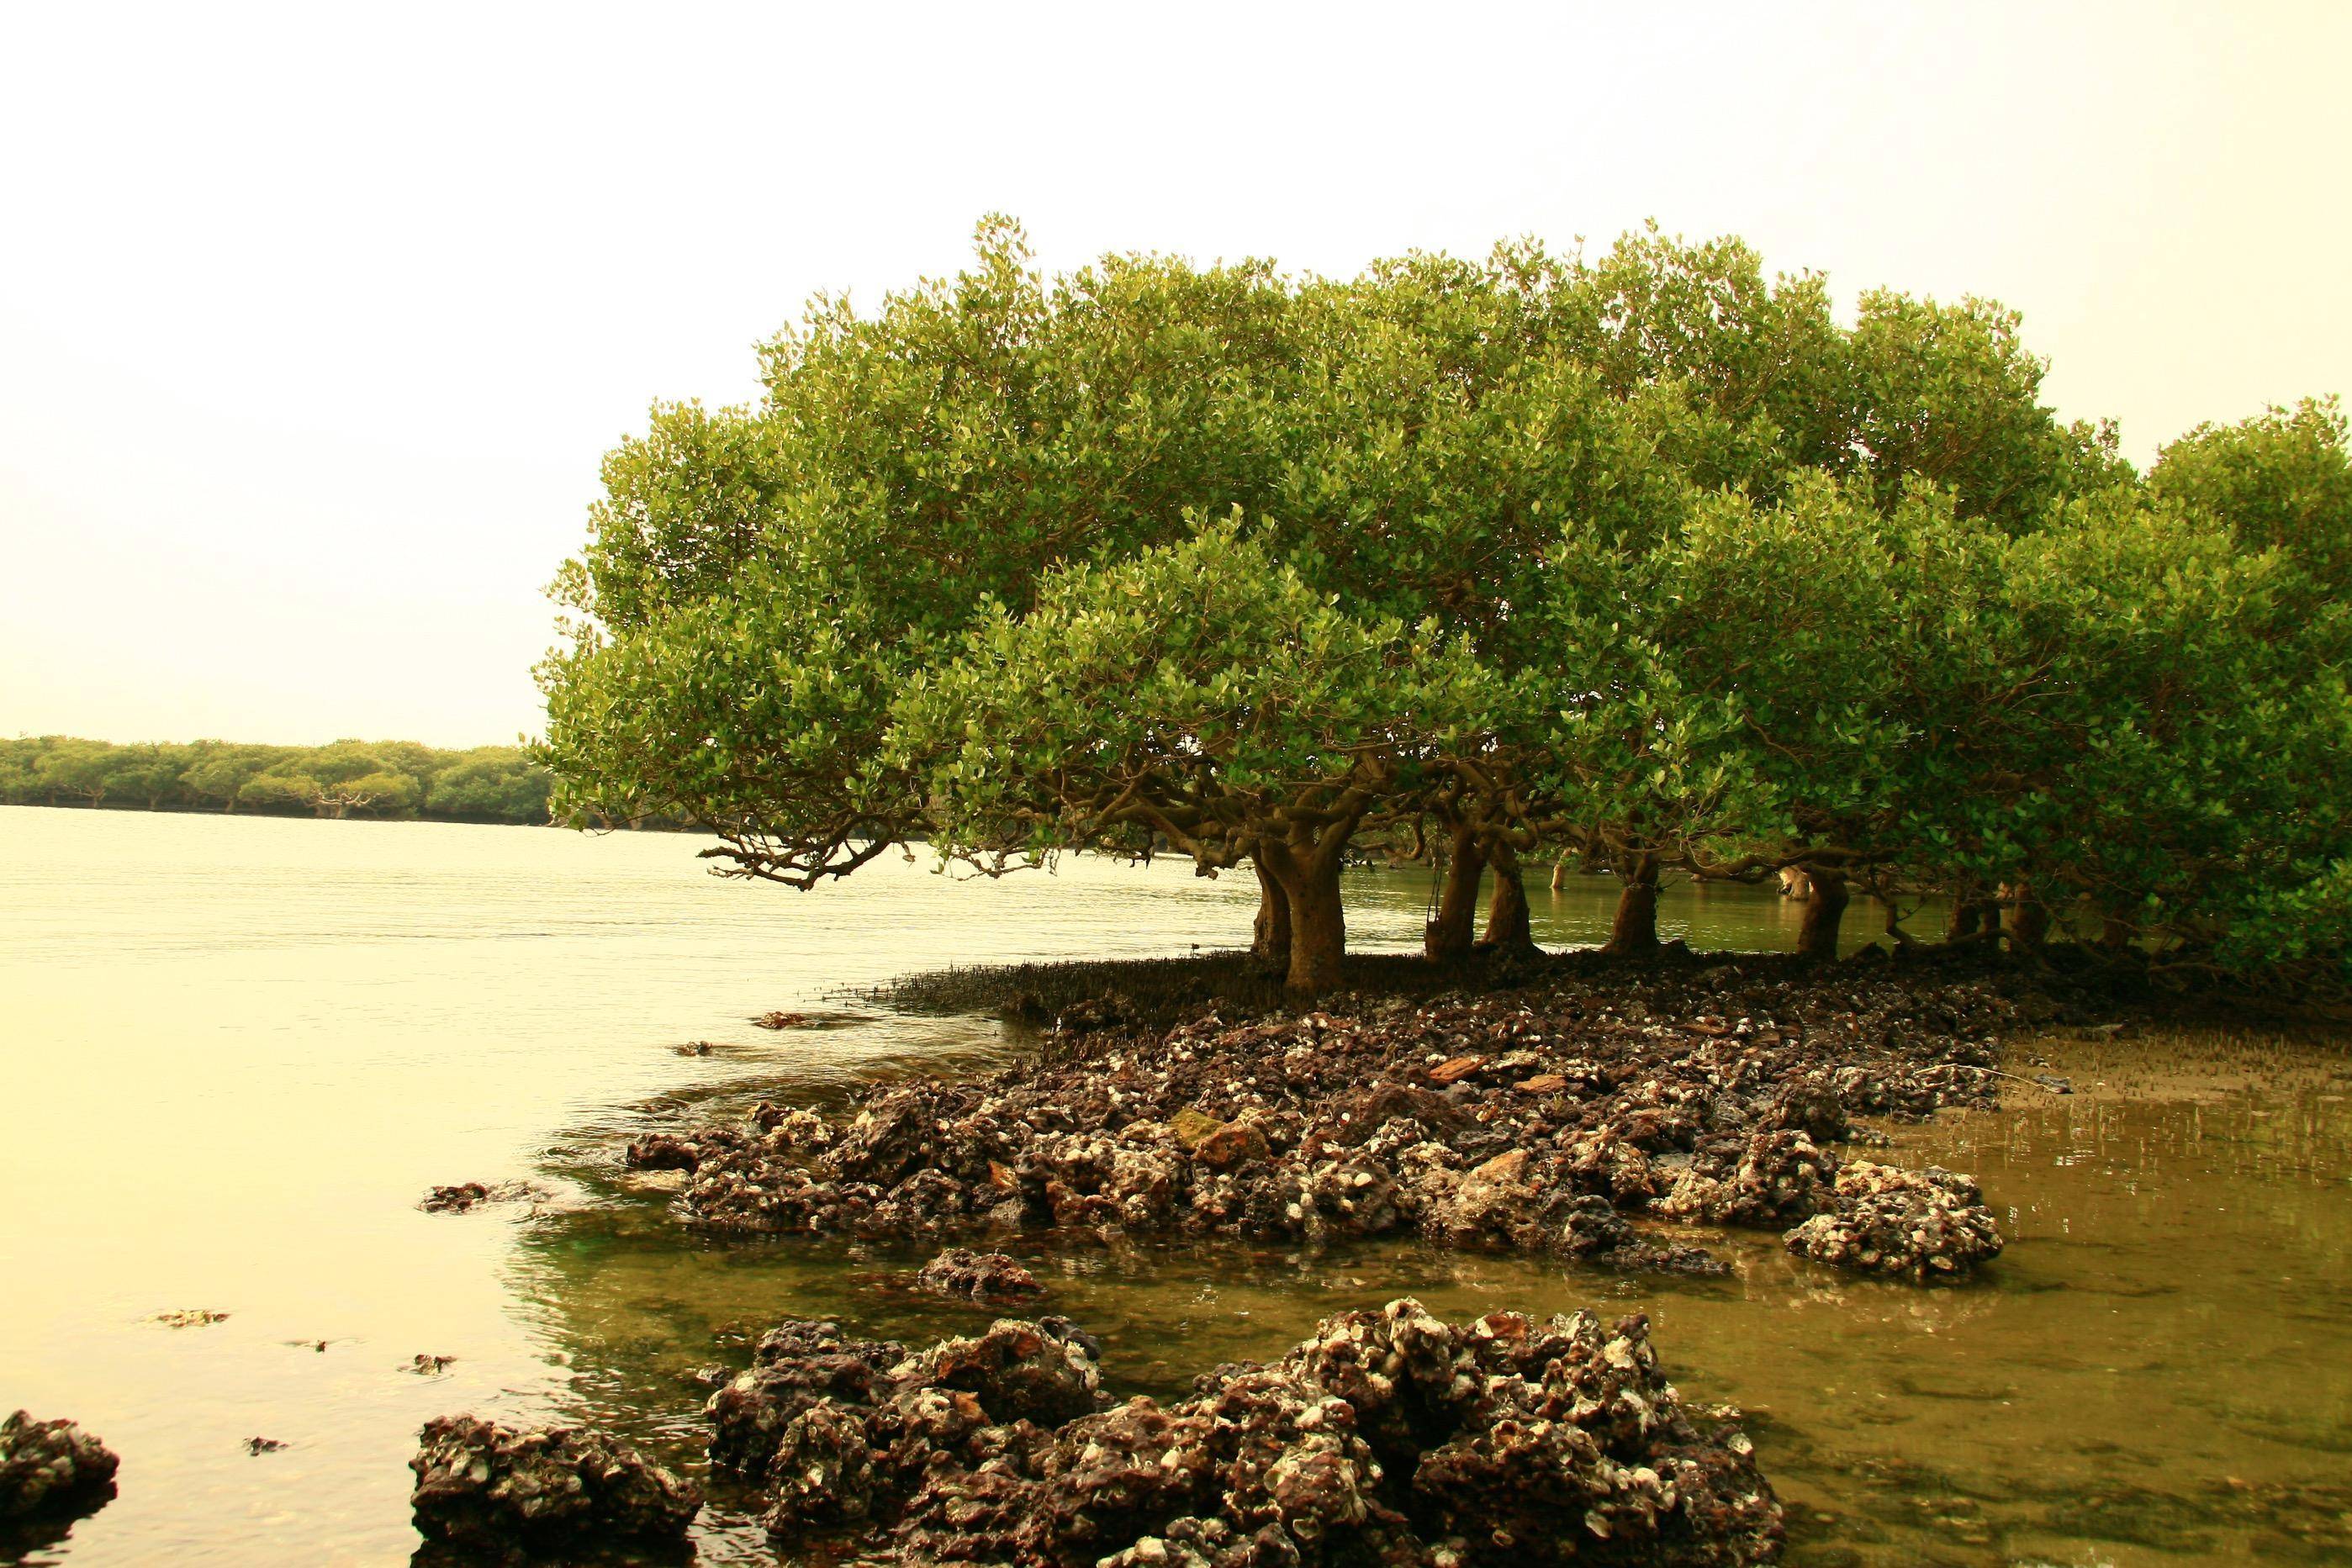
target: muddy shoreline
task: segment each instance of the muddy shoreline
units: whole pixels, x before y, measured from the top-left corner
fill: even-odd
[[[2000,1231],[1969,1176],[1880,1164],[1873,1120],[1902,1122],[2072,1087],[2010,1053],[2020,1036],[2053,1027],[2125,1040],[2158,1014],[2144,1004],[1997,968],[1929,974],[1728,957],[1628,974],[1594,965],[1526,966],[1475,989],[1332,998],[1318,1009],[1257,1009],[1231,994],[1165,1025],[1150,1001],[1109,986],[1060,1008],[1018,1060],[986,1072],[898,1078],[818,1111],[764,1103],[744,1121],[682,1124],[634,1140],[623,1163],[678,1185],[670,1213],[686,1233],[929,1248],[1017,1239],[1024,1256],[1231,1239],[1307,1249],[1403,1237],[1445,1250],[1544,1255],[1622,1270],[1703,1273],[1718,1264],[1682,1238],[1691,1227],[1768,1228],[1809,1264],[1916,1284],[1954,1284],[2000,1252]],[[1084,1327],[1050,1317],[926,1350],[846,1339],[834,1323],[781,1323],[708,1405],[715,1502],[760,1516],[782,1552],[869,1552],[859,1561],[1244,1564],[1530,1561],[1531,1542],[1583,1538],[1584,1561],[1733,1563],[1769,1560],[1781,1534],[1768,1465],[1732,1425],[1661,1415],[1664,1447],[1593,1455],[1591,1436],[1531,1442],[1526,1422],[1581,1406],[1566,1389],[1611,1342],[1647,1369],[1635,1406],[1672,1409],[1641,1327],[1624,1322],[1570,1354],[1601,1320],[1435,1324],[1410,1301],[1327,1322],[1284,1358],[1202,1372],[1194,1399],[1019,1412],[1036,1381],[1022,1367],[1094,1359]],[[1312,1373],[1318,1342],[1369,1339],[1391,1375],[1405,1364],[1392,1325],[1408,1320],[1479,1377],[1480,1345],[1540,1343],[1515,1373],[1521,1395],[1461,1404],[1443,1430],[1364,1448],[1389,1396]],[[915,1286],[984,1301],[970,1270],[1013,1261],[950,1251]],[[1341,1477],[1289,1515],[1266,1477],[1302,1464]],[[1556,1494],[1489,1540],[1454,1527],[1548,1487]],[[1035,1019],[1035,971],[1015,971],[1002,1010]],[[1645,1524],[1628,1531],[1599,1504],[1612,1496]]]
[[[1955,1280],[2000,1251],[1999,1228],[1966,1174],[1906,1170],[1866,1159],[1865,1117],[1923,1118],[1946,1106],[1988,1107],[2017,1075],[1999,1066],[2005,1039],[2052,1023],[2114,1030],[2133,1027],[2111,996],[2063,992],[2011,969],[1905,974],[1890,964],[1820,966],[1731,957],[1641,967],[1544,960],[1497,968],[1476,989],[1336,996],[1309,1009],[1265,1007],[1250,992],[1194,984],[1189,1015],[1163,1025],[1181,967],[1149,964],[1055,1011],[1033,1052],[982,1075],[918,1075],[869,1088],[828,1112],[763,1103],[744,1121],[685,1124],[633,1141],[624,1161],[635,1170],[677,1172],[677,1218],[702,1232],[919,1241],[1042,1234],[1049,1244],[1222,1236],[1293,1245],[1412,1234],[1442,1248],[1548,1254],[1638,1269],[1707,1271],[1713,1260],[1675,1234],[1688,1225],[1762,1227],[1785,1232],[1791,1251],[1837,1266],[1924,1282]],[[1053,977],[1018,969],[983,977],[1009,1016],[1035,1016],[1055,980],[1093,985],[1120,970],[1091,965]],[[1211,961],[1194,961],[1194,981],[1232,978]],[[986,995],[962,976],[966,1001]]]
[[[1034,1049],[993,1071],[879,1082],[826,1109],[762,1103],[744,1120],[683,1124],[634,1139],[621,1163],[677,1184],[669,1211],[686,1233],[949,1248],[1018,1239],[1024,1254],[1229,1239],[1307,1248],[1407,1237],[1444,1250],[1537,1254],[1625,1270],[1707,1273],[1723,1266],[1685,1237],[1694,1227],[1769,1228],[1815,1265],[1923,1285],[1957,1283],[2000,1253],[2000,1229],[1969,1176],[1880,1164],[1867,1119],[1923,1120],[1948,1107],[1990,1108],[2009,1082],[2003,1042],[2037,1027],[2130,1030],[2136,1009],[1999,968],[1907,973],[1885,964],[1813,966],[1727,956],[1640,967],[1548,959],[1492,967],[1468,986],[1349,993],[1302,1010],[1265,1000],[1252,976],[1217,960],[958,975],[959,998],[1029,1022],[1045,1013]],[[1346,1427],[1379,1408],[1281,1380],[1314,1341],[1284,1361],[1202,1373],[1194,1402],[1056,1413],[1024,1437],[913,1368],[969,1353],[845,1343],[835,1326],[783,1323],[709,1404],[714,1483],[791,1549],[886,1550],[905,1558],[999,1563],[1075,1561],[1079,1540],[1147,1562],[1323,1562],[1518,1561],[1528,1539],[1416,1534],[1405,1503],[1452,1520],[1475,1498],[1444,1503],[1446,1463],[1423,1464],[1445,1443],[1499,1453],[1501,1485],[1569,1486],[1575,1458],[1528,1443],[1511,1400],[1462,1407],[1447,1437],[1367,1464],[1369,1496],[1391,1480],[1406,1489],[1348,1518],[1388,1521],[1355,1546],[1293,1533],[1178,1505],[1088,1521],[1097,1482],[1074,1480],[1107,1446],[1184,1452],[1185,1488],[1230,1486],[1247,1410],[1215,1413],[1238,1376],[1290,1413],[1338,1397]],[[1732,1509],[1738,1529],[1618,1540],[1626,1562],[1762,1562],[1777,1549],[1779,1508],[1745,1438],[1727,1427],[1711,1442],[1736,1485],[1709,1491],[1703,1466],[1644,1503],[1645,1518]],[[1462,1349],[1503,1336],[1565,1344],[1591,1328],[1537,1330],[1507,1315],[1494,1325],[1415,1331]],[[1041,1332],[1000,1325],[975,1343],[1087,1343],[1049,1318]],[[1022,1521],[1043,1510],[1077,1531],[1050,1543]],[[1304,1433],[1286,1427],[1258,1465],[1291,1462]],[[1536,1406],[1548,1400],[1540,1357],[1520,1372]],[[1609,1461],[1630,1476],[1659,1474],[1631,1449]],[[961,1277],[973,1255],[957,1251],[931,1272]],[[1672,1403],[1663,1383],[1635,1402]]]

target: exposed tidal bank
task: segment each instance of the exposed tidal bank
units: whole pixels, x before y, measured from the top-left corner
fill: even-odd
[[[1024,1059],[981,1076],[919,1076],[871,1087],[828,1112],[764,1103],[741,1123],[681,1127],[635,1139],[627,1164],[677,1173],[674,1213],[699,1231],[936,1244],[1022,1233],[1024,1252],[1215,1237],[1299,1247],[1407,1236],[1444,1249],[1542,1255],[1629,1270],[1719,1269],[1679,1226],[1769,1228],[1797,1259],[1911,1283],[1953,1282],[2001,1250],[2000,1231],[1970,1176],[1863,1157],[1887,1139],[1864,1123],[1993,1105],[2002,1085],[2053,1097],[2072,1085],[2002,1051],[2011,1036],[2054,1023],[2107,1039],[2136,1027],[2126,999],[2018,971],[1721,959],[1633,970],[1571,962],[1513,966],[1449,992],[1342,996],[1305,1012],[1212,993],[1177,1021],[1115,985],[1059,1006]],[[1328,1319],[1279,1360],[1215,1367],[1184,1397],[1109,1398],[1096,1338],[1066,1318],[1012,1321],[923,1348],[798,1319],[775,1326],[707,1405],[709,1479],[727,1509],[754,1514],[783,1552],[872,1562],[1251,1568],[1272,1563],[1757,1563],[1778,1552],[1782,1511],[1734,1412],[1691,1409],[1660,1373],[1642,1318],[1500,1312],[1451,1323],[1406,1299]],[[694,1521],[699,1489],[608,1438],[575,1429],[515,1430],[456,1417],[435,1424],[418,1458],[417,1522],[430,1539],[478,1553],[567,1552],[587,1538],[677,1539]],[[1040,1282],[1010,1257],[950,1247],[916,1278],[919,1290],[975,1303],[1035,1295]],[[999,999],[1016,1017],[1042,1010],[1033,971]],[[1139,966],[1148,990],[1172,974]]]
[[[947,1242],[1025,1233],[1028,1249],[1220,1236],[1299,1245],[1411,1235],[1444,1249],[1540,1254],[1625,1270],[1720,1270],[1680,1225],[1769,1227],[1798,1258],[1906,1281],[1950,1282],[2001,1250],[2000,1229],[1969,1176],[1880,1164],[1855,1150],[1886,1141],[1856,1119],[1914,1120],[1998,1100],[2003,1037],[2042,1024],[2122,1028],[2114,999],[2002,968],[1921,970],[1717,958],[1632,968],[1575,961],[1497,966],[1467,988],[1336,996],[1310,1011],[1284,1008],[1227,961],[956,976],[954,1002],[1048,1021],[1034,1053],[981,1077],[918,1076],[869,1088],[830,1113],[763,1102],[741,1123],[680,1126],[634,1140],[628,1166],[679,1173],[674,1214],[706,1232]],[[1499,1314],[1454,1326],[1402,1300],[1326,1322],[1283,1361],[1204,1374],[1192,1399],[1105,1407],[1091,1335],[1063,1319],[1013,1322],[925,1351],[845,1336],[835,1323],[783,1323],[709,1406],[713,1479],[744,1492],[780,1542],[853,1539],[892,1560],[1064,1563],[1534,1561],[1575,1551],[1594,1561],[1746,1563],[1775,1552],[1780,1517],[1745,1436],[1690,1421],[1657,1372],[1643,1322]],[[922,1273],[922,1287],[971,1301],[1030,1293],[1035,1282],[1003,1256],[951,1248]],[[1333,1381],[1331,1346],[1370,1371]],[[1632,1381],[1595,1393],[1594,1369]]]
[[[918,1077],[868,1089],[835,1114],[763,1103],[744,1122],[685,1127],[636,1139],[628,1164],[687,1173],[673,1212],[707,1231],[928,1240],[1043,1230],[1069,1240],[1227,1236],[1299,1244],[1412,1234],[1445,1248],[1550,1254],[1630,1268],[1704,1271],[1718,1265],[1673,1228],[1686,1223],[1772,1228],[1800,1257],[1922,1283],[1956,1279],[2000,1250],[1999,1228],[1970,1176],[1878,1164],[1855,1150],[1878,1139],[1856,1117],[1922,1118],[1947,1105],[1989,1106],[1998,1095],[2001,1038],[2036,1023],[2111,1023],[2112,999],[2054,992],[2045,981],[2005,969],[1914,972],[1884,964],[1827,967],[1729,958],[1636,968],[1570,962],[1522,965],[1486,977],[1487,988],[1413,996],[1345,994],[1307,1011],[1260,1009],[1247,994],[1199,1000],[1184,1020],[1163,1026],[1164,1007],[1115,988],[1060,1008],[1034,1055],[979,1079]],[[999,977],[1015,1011],[1038,1005],[1021,977]],[[1176,977],[1169,967],[1137,967],[1153,986]]]

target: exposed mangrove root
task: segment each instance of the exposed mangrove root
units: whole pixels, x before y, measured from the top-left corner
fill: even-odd
[[[1221,1366],[1197,1379],[1193,1396],[1165,1406],[1143,1396],[1112,1406],[1102,1392],[1095,1343],[1062,1320],[1000,1321],[984,1334],[923,1349],[845,1337],[835,1323],[787,1322],[761,1340],[753,1366],[710,1399],[712,1465],[763,1488],[769,1531],[794,1545],[856,1532],[871,1564],[1264,1568],[1286,1565],[1703,1564],[1719,1568],[1767,1560],[1780,1539],[1780,1511],[1743,1433],[1689,1409],[1660,1372],[1641,1316],[1606,1324],[1588,1312],[1539,1322],[1509,1312],[1451,1325],[1408,1299],[1330,1318],[1278,1362]]]

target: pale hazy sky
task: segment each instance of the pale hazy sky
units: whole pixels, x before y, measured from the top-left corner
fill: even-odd
[[[739,402],[753,391],[752,347],[824,287],[863,298],[957,265],[983,211],[1022,217],[1049,267],[1116,248],[1271,257],[1328,272],[1412,246],[1477,252],[1507,235],[1601,243],[1650,214],[1677,233],[1745,235],[1777,269],[1822,268],[1843,307],[1866,287],[1990,295],[2021,308],[2063,414],[2118,417],[2135,459],[2192,424],[2352,385],[2350,4],[1821,5],[1645,5],[503,6],[61,5],[0,0],[0,734],[58,731],[117,739],[411,737],[448,745],[506,740],[539,723],[529,667],[551,638],[542,585],[582,538],[600,455],[659,398]]]

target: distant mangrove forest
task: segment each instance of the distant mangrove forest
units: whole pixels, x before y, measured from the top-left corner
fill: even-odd
[[[533,825],[549,823],[550,777],[521,747],[491,746],[453,750],[404,741],[378,742],[347,739],[312,747],[203,740],[184,744],[122,744],[51,736],[0,740],[0,803],[333,818],[428,819]]]

